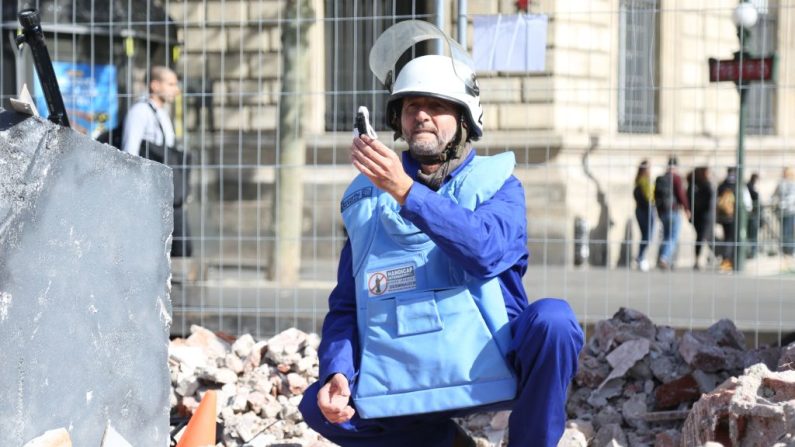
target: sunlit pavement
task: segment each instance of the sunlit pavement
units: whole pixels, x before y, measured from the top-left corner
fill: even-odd
[[[610,317],[621,307],[630,307],[644,312],[657,324],[665,324],[684,329],[707,327],[721,318],[731,318],[741,330],[772,335],[795,332],[795,259],[765,256],[747,261],[744,272],[718,272],[717,266],[705,267],[698,271],[682,266],[672,271],[652,270],[646,273],[630,268],[571,267],[534,265],[529,267],[523,280],[530,300],[546,297],[560,297],[568,300],[581,322],[591,323]],[[183,280],[173,285],[172,296],[174,315],[173,334],[182,334],[189,330],[190,324],[199,324],[215,330],[223,330],[234,334],[248,332],[265,336],[290,327],[319,332],[326,311],[328,294],[334,286],[336,264],[332,261],[320,260],[302,265],[302,279],[297,285],[265,280],[259,270],[239,266],[222,269],[210,268],[200,272],[196,281]]]

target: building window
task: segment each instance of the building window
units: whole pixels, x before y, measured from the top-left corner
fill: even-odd
[[[619,39],[618,131],[630,133],[656,133],[658,126],[658,91],[657,87],[659,72],[658,64],[659,56],[659,0],[621,0],[620,6]]]
[[[429,20],[427,1],[406,1],[394,0],[342,1],[326,0],[325,5],[326,17],[325,30],[326,78],[325,122],[327,131],[348,131],[352,129],[356,111],[360,105],[367,106],[371,113],[371,120],[376,130],[388,129],[384,113],[388,92],[370,70],[368,61],[370,48],[383,31],[398,21],[412,19]]]
[[[760,81],[751,83],[747,91],[746,132],[751,135],[771,135],[775,133],[775,123],[776,83],[771,81]],[[752,57],[764,57],[774,54],[777,49],[777,9],[770,7],[760,10],[759,18],[756,25],[749,30],[746,46]]]

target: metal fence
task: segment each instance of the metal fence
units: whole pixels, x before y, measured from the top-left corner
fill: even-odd
[[[179,143],[193,155],[187,225],[194,250],[192,257],[173,259],[173,333],[182,334],[194,323],[234,334],[249,332],[262,338],[292,326],[319,332],[336,276],[336,259],[346,239],[338,211],[341,194],[356,172],[347,160],[353,112],[358,104],[370,106],[381,138],[400,151],[382,117],[386,92],[366,67],[369,47],[382,31],[397,21],[413,18],[440,24],[472,50],[475,16],[487,15],[515,16],[523,2],[374,0],[347,2],[311,0],[198,1],[42,0],[3,3],[3,37],[0,79],[4,106],[24,82],[35,86],[29,58],[13,45],[18,8],[40,8],[52,58],[64,68],[63,77],[82,68],[81,80],[91,85],[64,95],[79,130],[94,135],[118,131],[127,109],[146,94],[147,72],[154,65],[171,66],[181,77],[182,94],[170,107]],[[695,234],[684,218],[675,271],[639,271],[636,259],[640,235],[632,195],[636,168],[643,158],[651,161],[652,179],[663,172],[668,156],[677,155],[682,176],[698,166],[709,166],[714,188],[737,159],[738,99],[735,85],[707,81],[707,57],[730,58],[739,47],[731,17],[736,1],[676,6],[660,1],[614,0],[586,2],[531,1],[527,13],[548,16],[545,70],[538,72],[479,72],[487,125],[478,151],[483,154],[513,150],[517,156],[516,174],[526,187],[531,265],[524,280],[530,297],[561,296],[569,299],[584,325],[611,316],[622,305],[645,311],[656,323],[682,328],[703,327],[722,317],[731,318],[758,343],[780,339],[795,328],[794,260],[781,251],[784,217],[770,201],[784,166],[795,166],[788,123],[793,113],[793,6],[784,1],[756,1],[761,31],[749,30],[755,56],[777,55],[777,79],[750,84],[744,171],[760,173],[757,254],[746,261],[743,271],[720,271],[724,237],[717,228],[694,271]],[[654,266],[662,225],[657,221],[648,258]],[[458,20],[466,20],[468,25],[456,34]],[[86,93],[97,100],[84,105]]]

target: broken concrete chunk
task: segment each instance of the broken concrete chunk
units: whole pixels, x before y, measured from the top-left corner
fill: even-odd
[[[184,342],[169,343],[168,351],[169,359],[178,362],[184,369],[187,367],[194,369],[207,364],[207,357],[204,353],[203,349],[199,347],[185,345]]]
[[[636,339],[625,342],[610,353],[607,357],[607,361],[614,368],[600,387],[605,383],[613,379],[623,377],[630,368],[639,360],[646,356],[649,352],[650,342],[646,339]]]
[[[245,369],[245,365],[243,360],[238,356],[232,353],[230,353],[225,356],[224,361],[224,366],[232,371],[237,374],[241,374]]]
[[[575,428],[566,428],[557,445],[557,447],[588,447],[587,437],[581,432]]]
[[[617,424],[608,424],[601,427],[592,441],[592,445],[599,446],[620,446],[624,447],[628,446],[627,438],[622,428]]]
[[[574,379],[578,385],[590,388],[596,388],[603,382],[610,373],[611,368],[606,362],[584,352],[583,353],[580,358],[578,370]]]
[[[299,353],[307,339],[307,334],[295,328],[290,328],[275,336],[268,341],[266,357],[278,364],[285,364],[290,365],[298,361],[301,357]]]
[[[795,343],[791,343],[782,349],[782,353],[779,359],[778,364],[777,370],[780,371],[791,370],[795,370]]]
[[[246,359],[251,353],[256,343],[253,337],[249,334],[244,334],[237,339],[234,343],[231,348],[234,353],[241,359]]]
[[[197,369],[198,378],[219,384],[237,383],[238,378],[237,374],[233,371],[227,368],[204,367]]]
[[[622,307],[613,317],[613,321],[616,326],[617,332],[615,340],[619,343],[638,338],[645,339],[649,341],[654,340],[656,333],[656,328],[652,321],[644,314],[636,310]]]
[[[224,341],[218,337],[211,331],[200,326],[196,325],[191,325],[191,335],[187,338],[185,343],[189,346],[201,348],[207,357],[213,361],[217,358],[223,358],[229,350],[229,345]]]
[[[646,395],[638,393],[634,395],[624,402],[622,406],[622,415],[626,421],[635,424],[642,421],[647,412]]]
[[[678,430],[670,429],[659,433],[655,436],[655,440],[654,447],[681,447],[681,434]]]
[[[607,425],[611,424],[615,424],[620,425],[624,423],[623,418],[621,414],[615,407],[611,406],[604,406],[597,414],[593,416],[593,421],[597,429],[598,428]]]
[[[689,374],[660,386],[655,390],[656,408],[661,409],[674,409],[682,403],[687,403],[696,401],[701,395],[701,391],[697,381],[693,377]]]
[[[740,350],[746,350],[745,338],[742,332],[739,331],[731,320],[727,319],[721,319],[708,328],[707,331],[714,339],[717,345],[723,347],[728,347]]]
[[[596,408],[600,408],[607,404],[607,400],[622,394],[623,389],[625,382],[623,379],[611,379],[613,380],[608,380],[599,388],[591,392],[587,400],[588,404]]]
[[[727,439],[734,445],[772,445],[787,434],[795,432],[795,371],[779,372],[770,372],[764,364],[757,364],[745,370],[742,376],[728,380],[696,402],[683,427],[683,445],[698,445],[717,439]]]
[[[679,353],[687,364],[694,368],[710,372],[726,369],[727,365],[726,352],[716,344],[714,339],[705,336],[701,334],[690,332],[686,332],[681,339],[679,346]]]

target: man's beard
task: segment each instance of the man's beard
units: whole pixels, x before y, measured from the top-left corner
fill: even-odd
[[[455,136],[455,132],[451,132],[449,136],[437,131],[433,133],[435,139],[428,139],[416,140],[416,134],[409,139],[408,144],[410,153],[415,160],[422,161],[427,161],[434,160],[443,161],[441,157],[449,144]]]

